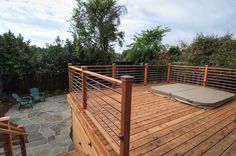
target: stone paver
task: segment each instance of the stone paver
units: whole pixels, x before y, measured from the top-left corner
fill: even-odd
[[[23,109],[19,110],[19,105],[14,105],[5,116],[11,116],[11,122],[24,125],[25,129],[28,134],[29,143],[27,143],[27,154],[30,156],[53,156],[73,150],[73,146],[72,142],[70,138],[71,116],[71,110],[68,104],[66,99],[66,95],[57,96],[51,97],[46,98],[46,102],[42,102],[35,104],[33,109],[31,108]]]

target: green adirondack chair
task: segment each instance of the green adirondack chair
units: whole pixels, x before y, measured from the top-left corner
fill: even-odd
[[[30,91],[30,95],[32,98],[34,103],[35,102],[45,101],[45,93],[43,92],[39,92],[39,89],[37,88],[31,88]]]
[[[14,93],[13,92],[12,96],[20,106],[19,109],[24,108],[22,107],[31,106],[29,107],[33,108],[32,100],[31,97],[20,97],[18,94]]]

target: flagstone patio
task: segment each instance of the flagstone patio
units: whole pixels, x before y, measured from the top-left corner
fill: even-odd
[[[66,95],[57,96],[51,97],[46,98],[46,102],[42,102],[35,104],[33,109],[31,108],[23,109],[19,110],[19,106],[15,105],[9,110],[6,116],[11,116],[11,122],[24,125],[25,129],[28,134],[29,143],[27,145],[27,154],[30,156],[53,156],[69,151],[73,150],[73,145],[70,137],[71,117],[71,110],[68,104],[67,105]]]

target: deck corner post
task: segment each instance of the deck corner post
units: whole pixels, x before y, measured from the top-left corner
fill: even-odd
[[[71,75],[71,71],[70,66],[72,66],[72,63],[68,63],[68,84],[69,82],[68,86],[69,84],[68,89],[69,93],[72,92],[72,83],[71,80],[72,82]]]
[[[112,78],[116,79],[116,63],[113,63],[112,66]],[[114,83],[112,83],[112,88],[115,88],[116,86],[116,84]]]
[[[168,63],[167,70],[167,82],[169,83],[171,79],[171,63]]]
[[[83,101],[82,99],[83,105],[83,109],[86,109],[87,107],[87,80],[86,73],[83,71],[87,70],[87,66],[83,66],[81,67],[82,71],[82,97]]]
[[[148,66],[147,62],[144,66],[144,85],[147,85],[148,81]]]
[[[134,78],[133,76],[125,75],[126,76],[121,76],[122,85],[121,100],[121,126],[120,141],[120,156],[129,156],[129,152],[130,134],[130,127],[131,113],[132,89],[132,85]]]
[[[203,84],[204,87],[207,86],[208,76],[208,65],[205,65],[204,73],[204,77]]]
[[[26,146],[25,143],[26,143],[25,138],[24,136],[20,136],[20,140],[21,144],[20,142],[21,146],[20,145],[22,156],[27,156]]]

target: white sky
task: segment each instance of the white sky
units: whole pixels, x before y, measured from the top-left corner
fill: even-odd
[[[128,14],[122,17],[120,29],[121,30],[125,31],[126,35],[124,45],[130,44],[134,35],[142,31],[142,30],[154,28],[159,25],[170,28],[171,30],[164,38],[164,44],[176,45],[180,43],[180,39],[189,43],[197,33],[222,35],[226,33],[236,34],[236,23],[235,19],[236,15],[236,0],[120,0],[119,3],[127,6]],[[71,38],[71,34],[68,32],[70,23],[68,21],[72,15],[72,11],[76,4],[76,0],[0,0],[0,33],[4,33],[10,29],[13,33],[21,33],[25,38],[31,40],[31,44],[35,44],[42,47],[47,43],[52,43],[58,35],[63,39],[67,38]],[[122,51],[125,47],[121,48],[116,47],[116,51]]]

